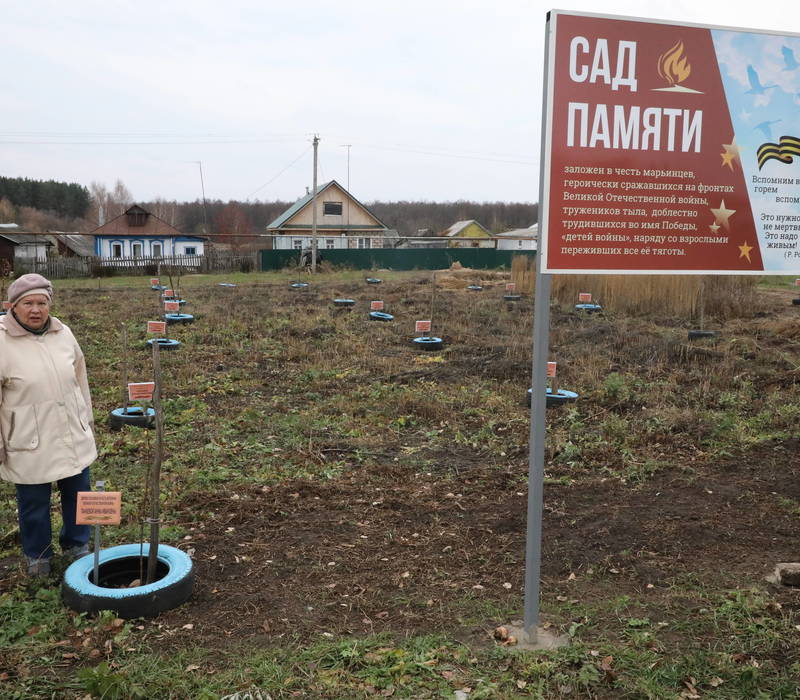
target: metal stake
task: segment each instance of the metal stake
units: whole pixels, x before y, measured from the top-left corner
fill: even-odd
[[[101,541],[100,524],[95,524],[94,543],[94,553],[93,576],[93,581],[94,585],[98,586],[100,585],[99,578],[99,558],[101,546]],[[104,491],[105,483],[104,481],[97,481],[95,485],[96,490],[100,492]]]
[[[156,436],[150,487],[150,533],[146,584],[155,581],[159,540],[160,510],[160,473],[162,457],[163,439],[163,420],[161,402],[161,375],[158,343],[153,343],[154,390],[153,397],[153,405],[155,412]]]
[[[128,411],[128,392],[127,388],[128,382],[128,363],[129,359],[128,354],[127,329],[123,322],[121,325],[122,334],[123,366],[122,390],[123,398],[123,414],[127,415]]]

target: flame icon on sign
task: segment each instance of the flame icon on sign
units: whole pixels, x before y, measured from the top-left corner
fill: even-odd
[[[658,91],[668,91],[673,92],[696,93],[703,94],[698,91],[684,86],[680,84],[691,76],[691,65],[685,53],[683,41],[678,41],[677,43],[661,55],[658,60],[657,68],[659,76],[671,85],[666,88],[654,88]]]

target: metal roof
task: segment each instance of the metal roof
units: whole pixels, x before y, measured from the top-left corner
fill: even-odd
[[[298,200],[288,208],[280,215],[267,225],[267,230],[279,228],[288,220],[312,201],[315,193],[309,192],[305,196]],[[367,212],[385,229],[389,228],[365,206],[360,202],[339,183],[334,179],[318,187],[316,195],[318,196],[332,185],[336,185],[347,196]],[[336,226],[337,230],[344,227]]]

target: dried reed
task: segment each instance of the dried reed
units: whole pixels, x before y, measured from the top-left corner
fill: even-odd
[[[577,304],[579,292],[590,292],[594,302],[602,304],[606,309],[632,314],[657,313],[696,319],[703,315],[724,319],[751,315],[756,309],[756,287],[758,280],[756,276],[652,275],[553,275],[552,296],[561,305]],[[535,285],[535,260],[524,256],[516,256],[512,262],[512,281],[516,283],[516,289],[523,293],[533,293]]]

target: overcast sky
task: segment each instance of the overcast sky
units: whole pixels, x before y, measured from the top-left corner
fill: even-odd
[[[335,178],[347,187],[349,150],[351,191],[360,200],[418,200],[537,201],[538,195],[544,27],[549,5],[518,0],[306,0],[302,3],[268,0],[187,1],[101,0],[7,2],[2,2],[2,41],[0,45],[0,175],[112,185],[120,178],[139,202],[156,198],[191,200],[201,198],[200,161],[207,199],[295,200],[312,184],[312,134],[319,133],[319,183]],[[679,1],[665,2],[610,0],[606,2],[573,2],[559,9],[788,32],[800,30],[800,14],[796,1],[763,0],[757,3]]]

